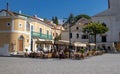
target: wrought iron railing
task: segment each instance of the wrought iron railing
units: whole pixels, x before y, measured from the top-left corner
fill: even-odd
[[[49,35],[37,32],[31,31],[31,36],[34,37],[39,37],[41,39],[47,39],[52,40],[52,35]]]

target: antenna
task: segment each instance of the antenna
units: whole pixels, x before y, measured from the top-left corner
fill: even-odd
[[[7,11],[9,8],[9,3],[7,2],[6,7]]]

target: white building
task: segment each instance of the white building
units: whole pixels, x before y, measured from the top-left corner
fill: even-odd
[[[101,35],[97,36],[97,45],[106,49],[111,48],[109,49],[114,49],[114,43],[116,42],[120,42],[120,0],[108,0],[108,5],[109,5],[107,10],[104,11],[92,17],[92,21],[96,22],[100,22],[106,24],[106,25],[109,29],[109,31],[103,35]]]
[[[76,23],[71,26],[70,39],[69,36],[69,29],[68,24],[64,25],[66,29],[66,30],[61,33],[61,39],[64,40],[71,41],[71,44],[74,44],[74,46],[79,47],[87,47],[88,41],[89,43],[88,34],[87,33],[83,33],[82,30],[82,29],[84,26],[85,25],[91,21],[85,18],[80,18],[82,19],[79,19]]]

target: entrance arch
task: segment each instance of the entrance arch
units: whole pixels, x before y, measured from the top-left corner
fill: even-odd
[[[24,37],[22,35],[18,38],[18,42],[19,46],[18,44],[19,48],[18,46],[19,50],[19,51],[23,51],[24,45]]]

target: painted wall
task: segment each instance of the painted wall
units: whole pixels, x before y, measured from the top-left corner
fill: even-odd
[[[12,28],[12,19],[10,18],[0,18],[0,31],[9,30],[13,29]],[[10,23],[10,25],[7,24]]]
[[[34,22],[29,23],[34,26],[34,31],[36,32],[40,32],[40,28],[42,28],[42,32],[43,34],[47,34],[47,29],[49,31],[49,35],[51,35],[52,30],[50,26],[47,26],[41,23],[33,21]]]
[[[120,30],[120,26],[119,28],[120,21],[118,20],[118,16],[107,16],[103,17],[93,17],[92,20],[96,22],[98,22],[105,23],[109,29],[109,30],[106,34],[107,38],[107,42],[116,42],[120,41],[119,36]],[[99,36],[101,35],[97,36],[97,42],[101,42],[101,36]]]
[[[84,24],[89,22],[90,21],[84,18],[82,18],[76,22],[75,25],[71,26],[71,30],[72,36],[71,41],[74,42],[84,42],[82,43],[87,42],[88,42],[88,39],[82,39],[82,35],[87,35],[82,32],[82,27],[83,29]],[[69,28],[66,29],[66,30],[61,33],[61,36],[63,40],[69,40]],[[79,37],[77,39],[77,34],[79,34]],[[78,29],[77,30],[77,28],[78,28]]]

